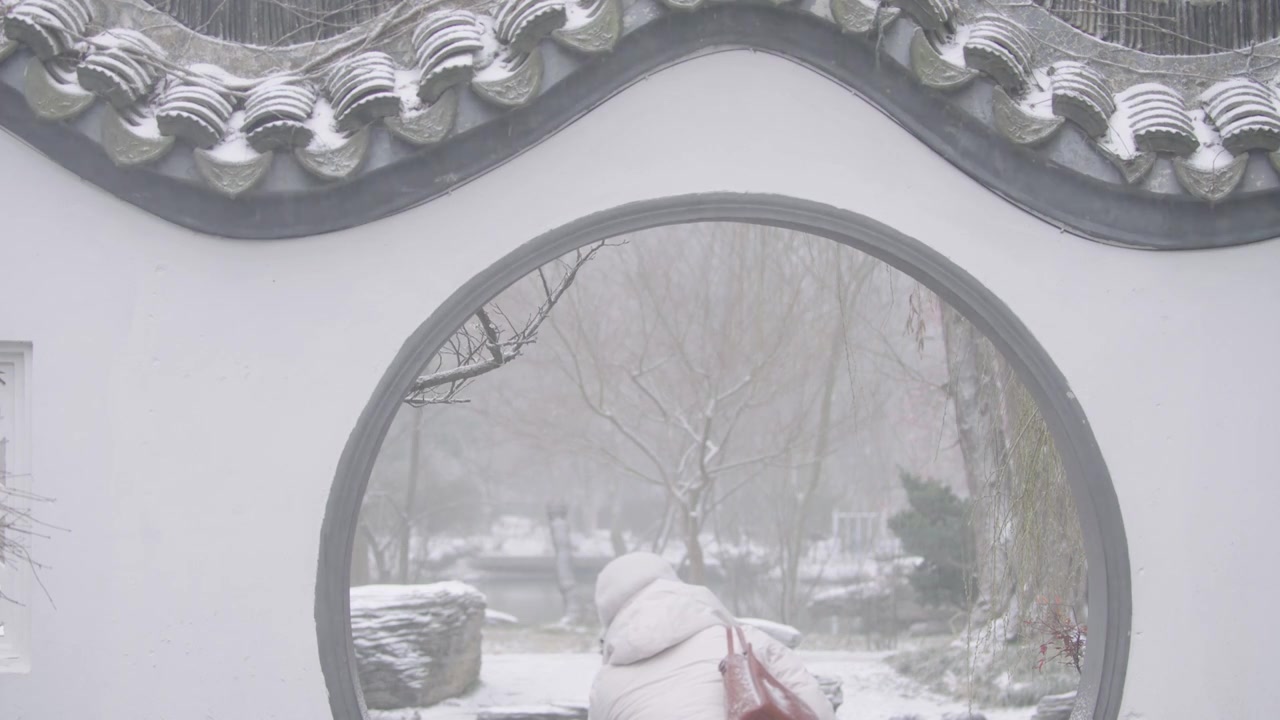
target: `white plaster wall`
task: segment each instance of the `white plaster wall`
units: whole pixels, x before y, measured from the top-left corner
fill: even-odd
[[[1134,565],[1134,633],[1124,718],[1268,718],[1280,702],[1271,667],[1279,624],[1271,599],[1280,588],[1273,515],[1280,501],[1276,355],[1280,352],[1280,241],[1221,251],[1156,254],[1110,248],[1060,233],[978,187],[855,96],[813,73],[762,53],[735,52],[696,60],[648,79],[504,168],[432,204],[356,230],[299,241],[243,242],[198,237],[142,213],[69,175],[10,138],[0,138],[0,268],[0,339],[34,343],[34,467],[37,489],[58,499],[43,518],[71,530],[36,546],[56,608],[38,597],[34,609],[34,669],[27,676],[0,676],[0,717],[5,720],[320,719],[329,715],[312,618],[319,528],[336,461],[363,405],[404,339],[456,286],[524,241],[585,214],[638,199],[701,191],[764,191],[824,202],[870,216],[938,248],[1004,298],[1056,359],[1090,418],[1118,489]]]

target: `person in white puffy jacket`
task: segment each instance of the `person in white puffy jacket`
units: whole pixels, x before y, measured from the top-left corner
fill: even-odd
[[[589,720],[725,720],[724,685],[718,666],[727,653],[726,624],[733,622],[732,616],[710,589],[681,582],[672,567],[659,556],[647,553],[634,553],[614,559],[601,573],[596,584],[596,605],[604,632],[602,639],[603,664],[596,677],[590,695]],[[811,707],[821,720],[835,720],[834,710],[818,684],[791,650],[758,629],[747,627],[744,631],[756,654],[772,674]]]

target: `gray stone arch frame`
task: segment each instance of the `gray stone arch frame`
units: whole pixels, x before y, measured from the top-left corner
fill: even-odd
[[[375,459],[405,391],[424,365],[474,310],[531,271],[568,251],[599,240],[660,226],[711,221],[747,222],[796,230],[828,238],[870,254],[922,282],[981,329],[1006,357],[1038,403],[1062,458],[1077,506],[1088,561],[1090,641],[1082,673],[1076,717],[1110,720],[1118,718],[1128,656],[1131,619],[1130,569],[1126,537],[1117,497],[1099,447],[1075,396],[1050,357],[1008,307],[978,281],[934,249],[868,217],[818,203],[775,195],[715,193],[676,196],[627,204],[585,217],[531,240],[466,283],[437,309],[403,345],[361,414],[341,456],[322,523],[315,609],[320,658],[334,720],[364,720],[367,714],[356,668],[350,625],[350,571],[354,536],[364,494]]]

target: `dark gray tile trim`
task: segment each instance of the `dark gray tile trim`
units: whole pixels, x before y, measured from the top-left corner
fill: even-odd
[[[300,182],[288,189],[249,193],[234,200],[211,193],[194,178],[183,180],[144,167],[117,168],[98,148],[93,111],[72,125],[38,120],[15,87],[0,81],[0,124],[78,175],[144,210],[198,232],[231,238],[268,239],[307,236],[359,226],[432,199],[495,168],[557,132],[622,89],[661,68],[707,52],[746,47],[784,56],[838,81],[871,102],[955,166],[1002,197],[1068,231],[1101,242],[1150,249],[1189,249],[1237,245],[1272,238],[1280,227],[1280,188],[1241,189],[1215,203],[1108,181],[1062,166],[1048,154],[1012,143],[983,120],[958,106],[956,96],[923,87],[894,57],[876,53],[875,42],[851,42],[831,23],[812,14],[736,4],[708,7],[696,13],[664,14],[625,34],[613,52],[591,58],[529,105],[503,113],[432,148],[416,149],[395,142],[394,159],[351,180],[336,183]]]
[[[578,220],[529,242],[464,285],[412,334],[387,370],[357,422],[340,459],[321,530],[315,611],[320,659],[335,720],[362,720],[367,716],[357,677],[350,631],[349,576],[354,534],[365,489],[377,454],[406,389],[424,365],[475,309],[535,268],[572,249],[594,241],[657,226],[715,220],[750,222],[790,228],[834,239],[875,256],[920,280],[975,323],[1003,352],[1033,394],[1053,434],[1076,499],[1089,564],[1091,640],[1080,685],[1080,717],[1114,720],[1118,717],[1128,657],[1131,620],[1130,570],[1125,531],[1117,497],[1104,460],[1078,401],[1049,356],[1007,306],[971,276],[926,245],[865,217],[829,206],[772,195],[708,194],[674,197],[622,206]]]

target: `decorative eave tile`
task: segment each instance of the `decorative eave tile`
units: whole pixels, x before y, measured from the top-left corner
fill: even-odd
[[[250,190],[264,177],[273,160],[273,153],[254,154],[243,157],[229,158],[222,156],[215,151],[196,149],[194,153],[195,163],[201,174],[213,189],[220,194],[234,198]]]
[[[414,145],[424,146],[439,143],[445,139],[452,128],[457,111],[458,101],[458,89],[450,88],[434,103],[424,109],[387,119],[385,123],[389,130],[398,137]]]
[[[70,78],[61,80],[53,76],[43,62],[36,60],[28,63],[25,74],[24,94],[29,105],[41,119],[56,121],[68,120],[81,114],[93,104],[95,97],[92,93],[82,88]]]
[[[341,180],[350,177],[362,163],[367,153],[369,141],[369,130],[365,128],[353,134],[343,143],[333,147],[307,148],[297,148],[294,153],[302,167],[317,177],[326,180]]]
[[[143,165],[153,162],[164,156],[174,146],[175,137],[161,135],[153,119],[148,119],[151,127],[145,131],[124,119],[116,109],[108,107],[103,114],[101,128],[103,145],[111,159],[119,166],[128,166]]]
[[[910,47],[911,68],[919,81],[926,87],[943,90],[950,90],[962,87],[979,77],[979,71],[960,65],[954,64],[943,57],[934,46],[924,29],[917,28],[912,37]]]
[[[182,32],[166,26],[131,27],[140,15],[111,11],[99,0],[19,0],[9,2],[0,21],[0,60],[26,61],[24,94],[39,119],[74,119],[100,97],[114,110],[104,115],[99,141],[117,165],[146,165],[171,152],[196,152],[194,162],[214,192],[235,197],[255,187],[274,153],[326,180],[357,178],[375,164],[362,162],[375,135],[388,132],[414,146],[448,143],[458,127],[474,128],[534,102],[545,92],[581,81],[576,73],[615,51],[627,36],[648,25],[674,27],[704,10],[715,15],[752,14],[752,23],[779,22],[779,26],[827,24],[836,38],[882,57],[897,73],[905,67],[924,92],[948,91],[957,111],[993,128],[998,136],[1056,159],[1055,170],[1095,176],[1096,161],[1078,159],[1078,144],[1044,142],[1059,132],[1074,132],[1119,170],[1120,178],[1103,180],[1121,190],[1171,166],[1179,182],[1151,183],[1143,192],[1183,195],[1214,203],[1242,185],[1271,187],[1279,182],[1261,163],[1247,164],[1248,153],[1280,153],[1280,70],[1230,53],[1194,58],[1152,56],[1102,42],[1055,19],[1040,3],[991,3],[986,0],[844,0],[790,5],[784,0],[637,0],[624,6],[622,0],[507,0],[412,6],[393,29],[373,21],[360,28],[359,42],[323,41],[304,52],[288,48],[223,48],[214,57],[174,51]],[[1202,158],[1220,149],[1233,159],[1211,170]],[[254,153],[225,152],[229,136],[253,147]],[[156,171],[189,178],[175,161]],[[234,56],[241,65],[223,68],[218,59]],[[1159,156],[1172,158],[1172,165],[1156,165]]]

